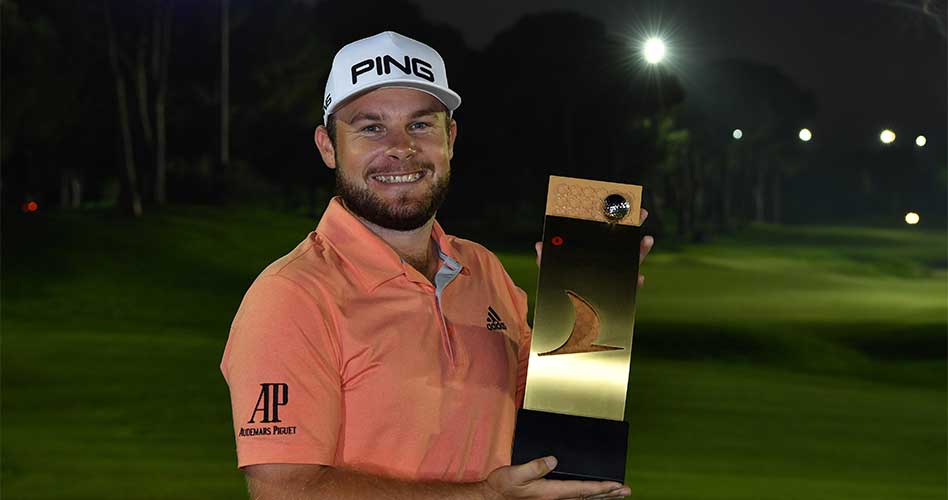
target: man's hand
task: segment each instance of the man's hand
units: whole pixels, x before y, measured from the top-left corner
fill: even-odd
[[[540,500],[569,499],[601,499],[622,498],[630,494],[630,489],[619,483],[607,481],[564,481],[543,479],[557,464],[555,457],[545,457],[520,465],[515,465],[499,468],[493,471],[484,482],[486,486],[485,500],[532,499]]]
[[[654,237],[646,235],[642,239],[640,243],[640,257],[639,262],[640,266],[644,261],[649,252],[652,248],[654,244]],[[542,248],[542,242],[535,242],[535,249],[537,256],[537,266],[540,267]],[[640,208],[640,225],[643,225],[648,216],[648,211],[644,208]],[[645,278],[643,274],[639,273],[637,283],[637,287],[640,288],[644,285]]]

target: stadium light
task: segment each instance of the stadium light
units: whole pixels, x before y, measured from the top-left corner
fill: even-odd
[[[664,59],[666,52],[665,43],[660,39],[656,37],[652,37],[645,41],[643,49],[643,55],[646,61],[651,64],[656,64],[660,62]]]
[[[913,212],[908,212],[905,216],[905,222],[910,225],[914,225],[916,224],[920,221],[920,217],[917,213]]]
[[[804,142],[808,142],[812,139],[812,135],[811,131],[807,128],[802,128],[799,132],[798,136],[800,140]]]
[[[919,147],[923,147],[925,146],[927,142],[927,138],[923,135],[918,135],[915,140],[915,144]]]
[[[732,135],[732,136],[735,140],[739,140],[743,137],[743,133],[741,129],[738,128],[733,130]]]
[[[884,129],[880,134],[880,141],[884,144],[890,144],[894,142],[896,138],[896,134],[890,129]]]

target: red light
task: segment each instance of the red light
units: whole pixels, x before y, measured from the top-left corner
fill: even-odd
[[[26,204],[26,210],[29,212],[34,212],[38,210],[38,205],[35,201],[31,201]]]
[[[563,238],[559,236],[555,236],[551,239],[551,243],[555,246],[561,246],[564,242]]]

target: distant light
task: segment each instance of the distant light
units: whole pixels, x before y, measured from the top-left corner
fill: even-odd
[[[36,212],[38,209],[38,203],[34,201],[31,200],[31,201],[24,203],[21,207],[24,213],[25,212]]]
[[[732,137],[737,140],[739,140],[743,137],[743,133],[741,129],[737,128],[739,129],[735,129],[732,133]]]
[[[920,135],[916,137],[915,142],[918,147],[923,147],[926,145],[927,141],[926,137],[924,135]]]
[[[810,130],[806,128],[804,128],[800,130],[798,135],[800,140],[804,142],[809,142],[812,138],[812,134]]]
[[[656,64],[664,59],[666,51],[665,44],[661,39],[654,37],[647,39],[644,45],[643,52],[646,61],[651,64]]]
[[[880,140],[885,144],[890,144],[895,141],[896,135],[893,131],[889,129],[884,129],[880,134]]]
[[[913,225],[917,224],[920,220],[920,216],[917,213],[913,212],[908,212],[905,216],[905,222],[908,224]]]

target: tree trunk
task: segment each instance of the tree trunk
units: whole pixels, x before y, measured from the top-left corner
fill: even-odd
[[[151,101],[148,82],[150,76],[146,70],[146,30],[141,30],[135,60],[135,79],[137,94],[138,114],[141,127],[144,146],[141,157],[145,165],[142,177],[143,184],[142,188],[146,198],[151,198],[154,193],[151,189],[150,160],[154,158],[155,152],[155,143],[151,117],[149,110]]]
[[[692,214],[691,205],[693,201],[692,176],[693,158],[690,146],[682,155],[682,159],[679,177],[679,187],[678,191],[679,197],[678,203],[679,209],[679,214],[678,234],[682,240],[687,240],[690,235],[692,227],[691,212]]]
[[[721,181],[721,205],[722,231],[729,232],[733,230],[732,211],[732,184],[734,181],[733,165],[727,164],[724,169]]]
[[[648,201],[648,205],[645,207],[649,213],[647,224],[651,227],[655,236],[661,236],[664,231],[664,208],[661,197],[657,196],[655,186],[646,186],[643,188],[644,196]]]
[[[230,45],[229,38],[229,0],[221,0],[221,111],[221,146],[220,161],[223,168],[227,169],[230,161],[229,140],[230,129],[229,122],[229,49]]]
[[[781,208],[782,198],[781,194],[782,184],[781,172],[775,169],[771,176],[772,184],[772,190],[771,197],[772,205],[771,216],[773,224],[780,224],[782,220],[782,212]]]
[[[167,169],[166,160],[166,101],[168,78],[168,63],[170,56],[170,43],[174,4],[172,0],[168,0],[161,17],[161,26],[155,31],[157,35],[154,45],[152,69],[157,81],[157,91],[155,99],[156,140],[155,159],[155,200],[158,205],[163,205],[167,202],[166,183],[166,173]]]
[[[77,209],[81,206],[82,194],[82,184],[76,172],[70,169],[61,172],[60,177],[60,207],[64,209]]]
[[[149,76],[146,67],[145,41],[146,37],[144,30],[140,36],[139,43],[136,55],[136,66],[135,71],[137,87],[137,96],[138,108],[143,134],[147,149],[149,152],[153,149],[154,141],[154,137],[149,109],[150,95],[149,97],[148,82]]]
[[[765,186],[765,170],[761,164],[754,165],[755,173],[755,179],[752,191],[754,206],[754,221],[761,223],[765,222],[765,206],[764,202]]]
[[[103,1],[105,12],[108,35],[109,55],[110,63],[115,80],[119,125],[121,132],[124,157],[124,168],[121,175],[126,191],[126,196],[122,197],[127,204],[125,208],[128,213],[139,218],[143,213],[141,197],[139,190],[134,150],[133,146],[128,108],[126,84],[119,62],[114,30],[111,18],[110,8],[107,1]]]
[[[163,87],[156,98],[155,108],[157,140],[156,144],[154,194],[155,202],[159,205],[163,205],[167,202],[166,183],[167,172],[166,157],[166,126],[165,103],[165,90]]]
[[[60,174],[60,207],[65,209],[69,207],[70,196],[69,193],[69,175],[68,171],[62,171]]]
[[[692,241],[696,241],[701,238],[700,229],[701,225],[698,220],[699,215],[702,211],[704,205],[703,172],[703,159],[701,155],[698,151],[694,151],[692,158],[692,164],[690,184],[691,186],[691,194],[688,206],[689,211],[690,235]]]
[[[752,177],[754,166],[755,155],[751,146],[747,145],[743,150],[739,156],[740,160],[739,165],[740,169],[735,177],[735,188],[733,192],[732,202],[734,203],[736,228],[745,228],[752,220],[752,196],[747,196],[748,193],[752,193],[753,185],[753,181]]]
[[[571,126],[572,124],[570,119],[571,115],[570,110],[564,105],[562,117],[562,126],[564,155],[565,171],[569,175],[573,175],[573,163],[574,135]]]
[[[625,160],[624,155],[624,147],[621,136],[620,127],[615,127],[615,129],[609,132],[610,146],[610,158],[609,180],[616,182],[628,182],[622,176],[626,169],[624,164]]]

